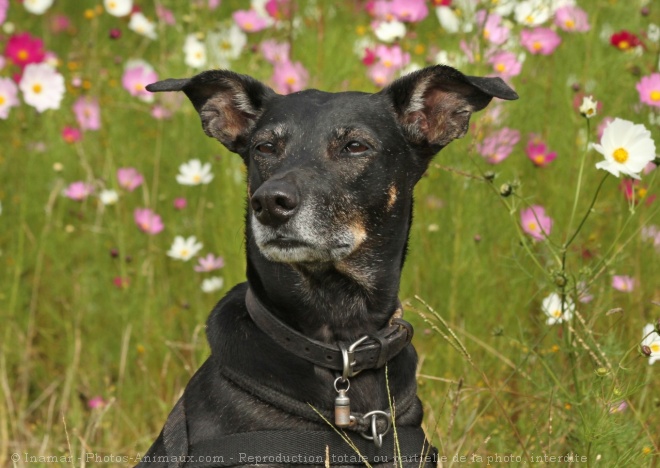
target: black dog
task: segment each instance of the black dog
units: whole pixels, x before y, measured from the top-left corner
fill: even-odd
[[[212,354],[191,380],[142,464],[148,466],[283,466],[306,465],[364,465],[364,460],[385,466],[420,465],[420,460],[432,461],[434,454],[421,430],[422,406],[416,395],[416,352],[410,343],[412,328],[402,319],[397,297],[412,216],[414,187],[435,154],[454,139],[466,134],[471,113],[483,109],[493,97],[510,100],[519,97],[499,78],[468,77],[447,66],[435,66],[411,73],[376,94],[356,92],[332,93],[310,90],[282,96],[250,77],[223,70],[206,71],[190,79],[165,80],[146,87],[151,91],[184,91],[200,115],[204,132],[241,156],[248,169],[246,228],[247,282],[234,287],[213,310],[206,328]]]

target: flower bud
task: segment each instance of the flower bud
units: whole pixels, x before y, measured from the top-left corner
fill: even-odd
[[[600,367],[595,370],[596,375],[600,377],[604,377],[608,375],[609,374],[609,370],[606,368],[604,367]]]
[[[486,171],[483,176],[485,180],[491,182],[495,179],[496,175],[493,171]]]
[[[500,194],[502,197],[506,197],[510,196],[513,192],[513,188],[511,184],[507,183],[505,183],[501,185],[500,190]]]
[[[646,345],[641,345],[640,348],[640,352],[643,356],[648,357],[650,357],[652,353],[652,351],[650,347]]]
[[[655,324],[655,332],[659,334],[660,334],[660,319],[658,319]]]

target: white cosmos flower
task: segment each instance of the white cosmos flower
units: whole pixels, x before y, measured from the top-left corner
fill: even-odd
[[[103,205],[110,205],[115,204],[118,200],[118,194],[115,190],[109,189],[108,190],[104,190],[100,192],[99,197],[100,200]]]
[[[655,361],[660,360],[660,335],[654,331],[654,326],[651,324],[647,324],[643,330],[643,338],[641,345],[644,346],[648,346],[651,352],[649,359],[649,364],[653,364]]]
[[[458,33],[460,26],[460,22],[459,18],[451,7],[447,6],[440,6],[436,8],[436,14],[439,22],[442,28],[449,33]]]
[[[561,298],[558,294],[553,292],[546,297],[542,302],[542,311],[547,315],[546,324],[551,325],[567,321],[571,319],[575,310],[575,306],[573,302],[569,297],[565,297],[563,307]]]
[[[222,30],[208,33],[206,39],[207,49],[212,67],[223,68],[228,68],[230,65],[230,61],[239,57],[247,43],[247,36],[238,25],[233,24],[228,28],[223,28]]]
[[[579,109],[580,114],[588,119],[594,117],[597,113],[597,101],[594,101],[592,95],[584,97]]]
[[[214,276],[203,280],[201,286],[202,291],[206,293],[211,293],[218,290],[222,289],[224,285],[224,281],[222,277]]]
[[[133,0],[104,0],[104,5],[106,10],[109,14],[117,17],[121,17],[126,16],[131,13],[133,6]]]
[[[20,103],[18,97],[18,88],[12,79],[8,78],[0,78],[0,119],[7,119],[11,108],[19,105]]]
[[[57,72],[53,66],[45,63],[30,64],[25,67],[24,73],[18,86],[23,93],[23,97],[26,103],[34,107],[40,113],[48,109],[58,109],[65,92],[65,84],[63,76]]]
[[[552,15],[552,11],[547,1],[548,0],[526,0],[517,4],[514,10],[515,21],[524,26],[531,27],[540,25],[550,19]]]
[[[655,159],[656,148],[650,132],[643,125],[616,118],[604,129],[600,144],[594,144],[593,148],[604,156],[605,160],[597,163],[596,168],[605,170],[618,177],[622,173],[636,179],[640,179],[640,174],[647,164]]]
[[[143,13],[139,12],[134,12],[131,16],[129,21],[128,28],[139,34],[152,39],[157,39],[156,24],[150,21]]]
[[[379,23],[377,27],[374,30],[376,37],[381,41],[389,43],[404,37],[406,33],[406,29],[405,24],[401,22],[396,20],[386,21]]]
[[[176,236],[172,245],[167,253],[168,256],[178,260],[187,261],[198,253],[203,248],[203,244],[197,241],[196,236],[191,236],[185,239],[181,236]]]
[[[210,183],[214,176],[211,172],[211,164],[209,163],[202,164],[200,160],[196,159],[193,159],[179,166],[179,173],[176,177],[177,182],[183,185],[197,185]]]
[[[183,50],[185,56],[184,63],[193,68],[201,68],[206,65],[207,61],[206,47],[204,43],[199,40],[195,34],[191,34],[186,37]]]
[[[42,14],[50,8],[54,0],[24,0],[23,4],[26,10],[31,13],[39,15]]]

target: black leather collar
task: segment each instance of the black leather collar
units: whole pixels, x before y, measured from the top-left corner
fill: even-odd
[[[269,311],[257,298],[249,287],[246,293],[246,303],[247,309],[252,319],[259,328],[281,346],[290,352],[316,365],[345,373],[346,369],[344,364],[347,357],[350,370],[349,377],[363,370],[381,368],[411,342],[413,334],[413,327],[408,323],[396,315],[389,321],[388,326],[371,335],[365,335],[364,340],[354,346],[341,343],[335,345],[322,342],[309,338],[282,322]]]

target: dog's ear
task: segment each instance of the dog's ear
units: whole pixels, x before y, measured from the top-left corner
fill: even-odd
[[[416,71],[397,80],[379,93],[388,96],[392,103],[405,135],[412,144],[420,149],[426,156],[432,156],[454,139],[463,137],[467,131],[471,114],[486,107],[493,97],[509,100],[519,99],[517,94],[501,78],[477,77],[466,76],[451,67],[439,65]]]
[[[262,112],[265,102],[276,94],[273,90],[262,83],[248,76],[225,70],[211,70],[199,74],[189,79],[168,79],[148,85],[146,89],[151,92],[174,91],[183,91],[190,100],[200,116],[203,129],[208,136],[215,138],[233,152],[240,153],[246,144],[247,136]]]

